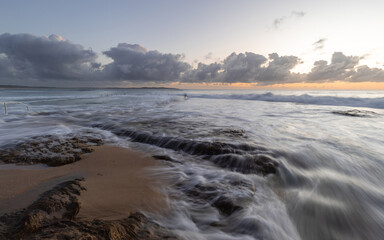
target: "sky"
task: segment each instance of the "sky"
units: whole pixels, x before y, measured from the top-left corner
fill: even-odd
[[[246,0],[205,0],[185,1],[175,0],[101,1],[97,0],[63,1],[40,0],[36,1],[0,1],[0,84],[39,86],[77,87],[98,86],[171,86],[185,88],[277,88],[384,89],[384,35],[381,30],[384,20],[384,1],[371,0],[363,1],[345,0],[327,1],[272,0],[268,1]]]

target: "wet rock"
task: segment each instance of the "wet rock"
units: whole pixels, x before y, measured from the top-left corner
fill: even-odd
[[[352,109],[353,110],[339,111],[332,111],[333,114],[344,115],[344,116],[361,117],[377,117],[379,114],[375,112],[371,111],[364,110]]]
[[[183,162],[174,159],[167,155],[153,155],[152,157],[156,159],[170,162],[174,162],[182,164],[181,163]]]
[[[68,181],[59,185],[53,189],[42,194],[41,197],[27,208],[12,214],[7,214],[0,217],[0,225],[2,228],[0,232],[4,232],[7,237],[5,239],[24,238],[29,235],[34,233],[60,219],[70,220],[74,218],[78,212],[79,204],[77,201],[77,197],[83,189],[80,184],[80,179],[76,180]]]
[[[137,212],[122,220],[105,221],[101,220],[87,221],[63,221],[57,222],[48,227],[42,229],[38,232],[27,236],[31,239],[96,239],[121,240],[125,239],[130,240],[134,240],[151,239],[156,240],[165,239],[176,240],[180,238],[173,234],[171,232],[150,220],[142,214]]]
[[[233,179],[229,179],[228,182],[231,186],[236,187],[238,189],[242,189],[250,191],[252,193],[254,193],[256,190],[256,188],[253,182],[247,179],[241,179],[235,178]]]
[[[83,221],[75,218],[81,207],[77,197],[84,189],[80,184],[80,180],[73,180],[61,184],[49,191],[45,193],[35,202],[27,208],[15,213],[4,215],[0,217],[0,239],[8,240],[19,239],[75,239],[120,240],[127,239],[131,240],[152,239],[156,240],[165,239],[172,239],[176,240],[180,238],[167,229],[154,222],[143,214],[137,212],[124,219],[111,221],[103,220]]]
[[[252,155],[248,154],[247,155],[229,154],[224,154],[208,158],[220,167],[229,169],[234,171],[239,172],[246,174],[257,174],[266,175],[276,173],[277,169],[277,163],[270,157],[266,155],[262,154],[256,154]]]
[[[215,135],[223,135],[227,137],[237,138],[241,137],[245,138],[245,131],[242,129],[216,129],[214,132]]]
[[[197,184],[190,188],[186,188],[185,186],[181,185],[178,187],[183,190],[186,195],[196,201],[200,200],[203,202],[210,202],[220,194],[220,192],[218,189],[218,187],[213,185],[211,186],[209,185]]]
[[[273,160],[274,154],[273,152],[263,147],[246,143],[229,143],[217,141],[200,141],[175,137],[157,135],[150,132],[139,131],[128,129],[117,129],[112,126],[100,125],[96,125],[93,127],[99,127],[114,132],[116,135],[129,137],[132,141],[137,142],[154,145],[160,147],[170,149],[177,151],[182,151],[189,154],[201,156],[202,158],[213,162],[220,167],[247,174],[257,174],[266,175],[276,173],[278,165],[276,161]],[[162,160],[168,160],[164,156]]]
[[[212,204],[212,206],[218,209],[221,214],[228,216],[235,212],[236,211],[243,209],[242,207],[237,205],[230,199],[224,196],[220,196],[219,198],[215,200]]]
[[[76,137],[66,136],[62,137],[47,135],[49,136],[39,136],[23,142],[6,146],[0,151],[0,160],[6,163],[31,164],[42,163],[52,166],[58,166],[72,163],[81,159],[81,155],[93,151],[92,147],[103,143],[102,139],[92,136],[86,136]]]
[[[244,143],[227,143],[216,141],[211,142],[207,141],[199,141],[181,138],[178,137],[162,136],[157,135],[150,132],[132,130],[130,129],[124,129],[118,128],[117,130],[114,126],[98,125],[92,125],[95,127],[99,127],[103,129],[111,131],[115,134],[119,136],[124,136],[129,137],[132,141],[154,145],[161,147],[170,149],[175,150],[179,150],[190,154],[197,155],[213,155],[235,153],[240,154],[245,152],[243,151],[250,151],[265,150],[264,148]]]
[[[219,182],[207,182],[203,183],[201,182],[191,186],[188,183],[188,181],[179,183],[180,184],[176,185],[178,189],[182,191],[189,199],[191,201],[202,204],[209,204],[214,207],[218,209],[223,215],[229,215],[247,205],[250,200],[252,199],[256,189],[252,181],[248,180],[244,178],[240,178],[235,175],[227,175],[229,176],[224,178]],[[235,187],[237,192],[242,194],[235,195],[231,197],[227,195]]]

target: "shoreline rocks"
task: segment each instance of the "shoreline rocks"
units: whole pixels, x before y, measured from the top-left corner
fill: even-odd
[[[379,115],[378,113],[371,111],[364,110],[352,109],[353,110],[349,110],[341,111],[343,110],[336,111],[332,111],[333,114],[348,116],[355,117],[378,117]]]
[[[0,161],[5,163],[28,164],[44,163],[52,167],[59,166],[75,162],[80,160],[82,154],[89,153],[93,151],[92,147],[102,145],[103,141],[101,138],[86,135],[77,137],[69,136],[58,137],[58,136],[47,135],[32,138],[27,141],[15,144],[10,144],[4,147],[0,152]]]
[[[78,201],[78,196],[86,189],[81,186],[82,179],[75,179],[77,180],[68,181],[58,185],[54,188],[41,195],[41,197],[28,207],[12,214],[6,214],[0,217],[0,238],[5,239],[104,239],[118,240],[127,239],[181,239],[167,229],[156,223],[141,213],[137,212],[131,214],[126,218],[118,220],[101,220],[85,221],[75,218],[82,206]]]

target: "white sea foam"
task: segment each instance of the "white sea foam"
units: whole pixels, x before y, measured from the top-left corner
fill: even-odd
[[[382,116],[384,107],[384,92],[294,91],[265,92],[255,91],[212,91],[190,90],[185,92],[157,90],[89,90],[85,91],[50,89],[29,90],[0,90],[0,102],[5,98],[25,102],[32,109],[28,112],[17,106],[11,106],[8,110],[8,115],[0,114],[0,148],[37,136],[95,133],[102,136],[105,142],[146,151],[150,155],[166,155],[170,157],[161,167],[155,169],[153,176],[164,178],[173,183],[164,190],[169,196],[171,211],[167,216],[153,216],[159,223],[168,227],[186,239],[354,239],[376,240],[384,235],[383,185],[384,179],[384,120]],[[278,163],[277,173],[265,177],[255,174],[254,168],[261,155]],[[376,108],[377,117],[364,117],[356,118],[346,115],[336,115],[331,112],[348,110],[348,107],[359,108]],[[227,198],[238,207],[232,214],[223,214],[214,203],[221,197]],[[184,92],[188,93],[188,98],[184,100]]]
[[[371,98],[353,97],[324,96],[313,96],[309,94],[293,95],[283,95],[275,94],[271,92],[256,94],[211,94],[190,94],[189,96],[192,98],[224,99],[247,100],[257,101],[278,102],[289,102],[303,104],[324,105],[341,106],[362,107],[375,108],[384,109],[384,97]]]

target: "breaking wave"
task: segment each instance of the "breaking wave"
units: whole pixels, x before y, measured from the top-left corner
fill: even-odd
[[[363,107],[384,109],[384,97],[372,98],[348,97],[326,96],[312,96],[308,94],[296,95],[279,95],[268,92],[267,93],[257,94],[219,94],[215,95],[203,94],[190,94],[189,97],[196,98],[223,99],[250,100],[258,101],[277,102],[287,102],[303,104],[320,105],[344,106],[357,107]]]

